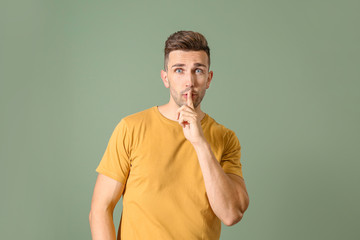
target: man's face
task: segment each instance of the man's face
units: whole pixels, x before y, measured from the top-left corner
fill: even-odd
[[[163,71],[161,75],[165,86],[170,89],[170,100],[174,101],[179,107],[187,103],[187,93],[191,88],[194,106],[195,108],[199,106],[204,96],[206,91],[209,87],[213,74],[212,70],[209,73],[208,57],[205,51],[187,51],[177,50],[169,53],[167,68],[167,72]]]

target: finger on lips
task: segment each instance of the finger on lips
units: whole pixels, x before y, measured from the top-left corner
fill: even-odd
[[[192,90],[190,89],[187,94],[187,105],[192,108],[194,108],[192,96]]]
[[[182,126],[184,127],[189,124],[189,121],[185,120],[184,117],[189,118],[195,118],[197,117],[193,115],[197,113],[195,113],[194,108],[192,97],[192,90],[190,89],[187,93],[187,104],[182,106],[181,107],[177,109],[177,119]]]

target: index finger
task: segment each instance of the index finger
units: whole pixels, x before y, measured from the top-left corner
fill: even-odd
[[[190,107],[194,109],[193,101],[192,96],[192,90],[190,89],[187,94],[187,105]]]

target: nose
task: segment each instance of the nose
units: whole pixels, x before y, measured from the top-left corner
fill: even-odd
[[[195,78],[194,74],[190,73],[185,76],[186,88],[192,87],[194,86]]]

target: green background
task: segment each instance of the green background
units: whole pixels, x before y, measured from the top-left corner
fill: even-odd
[[[360,125],[359,95],[360,83],[360,1],[301,1],[269,0],[255,1],[104,1],[44,0],[20,1],[2,0],[0,4],[0,42],[1,170],[0,239],[91,239],[88,217],[92,193],[97,174],[95,170],[104,152],[112,132],[122,117],[168,101],[169,93],[161,81],[160,74],[163,64],[163,49],[166,38],[175,31],[184,30],[199,31],[207,37],[211,49],[213,80],[202,105],[204,111],[236,133],[241,143],[243,170],[250,198],[250,205],[242,221],[232,227],[222,226],[221,239],[245,239],[249,240],[270,239],[359,239],[360,197],[359,151]],[[121,201],[115,209],[114,220],[117,229],[121,211]]]

